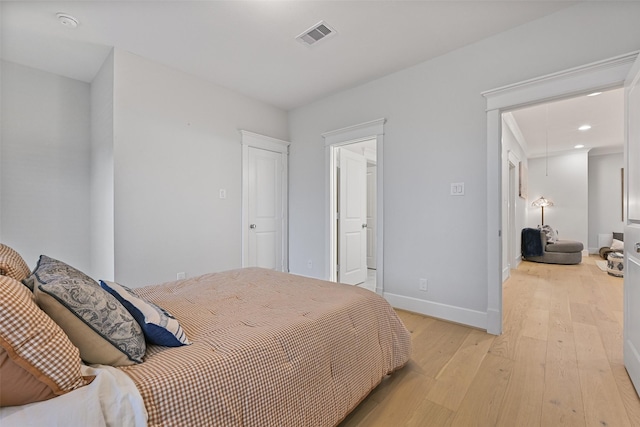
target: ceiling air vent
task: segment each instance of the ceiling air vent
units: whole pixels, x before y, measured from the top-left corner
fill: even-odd
[[[323,20],[298,36],[295,39],[306,45],[312,45],[323,39],[335,34],[335,30],[330,27]]]

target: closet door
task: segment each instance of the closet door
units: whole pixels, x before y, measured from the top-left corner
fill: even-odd
[[[288,272],[288,218],[287,210],[288,178],[287,170],[289,142],[242,130],[242,266],[266,268]]]
[[[248,266],[266,268],[283,271],[282,251],[282,223],[283,217],[282,194],[282,157],[281,153],[251,147],[248,149],[249,161],[248,204],[249,224],[247,225],[249,236],[248,259]]]

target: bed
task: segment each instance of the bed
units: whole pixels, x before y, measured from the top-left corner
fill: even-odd
[[[134,408],[125,418],[133,425],[147,424],[151,426],[215,425],[226,426],[333,426],[338,424],[388,375],[405,365],[411,354],[411,336],[390,306],[382,297],[364,289],[258,268],[246,268],[135,289],[136,294],[170,312],[179,322],[190,343],[174,348],[147,343],[142,362],[114,368],[95,366],[100,375],[116,375],[112,382],[133,384],[135,389],[105,406]],[[0,418],[1,425],[19,425],[26,415],[37,413],[37,405],[51,405],[62,399],[56,398],[42,402],[1,409]],[[66,397],[95,388],[95,381],[61,396]]]

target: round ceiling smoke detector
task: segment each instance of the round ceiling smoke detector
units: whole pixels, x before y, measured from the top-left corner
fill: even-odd
[[[74,17],[70,15],[63,13],[57,13],[56,15],[58,19],[61,24],[68,28],[77,28],[79,24],[79,21]]]

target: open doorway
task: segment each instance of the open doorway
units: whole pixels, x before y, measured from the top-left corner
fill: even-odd
[[[368,274],[375,277],[375,292],[382,295],[384,288],[384,234],[383,165],[384,127],[386,119],[382,118],[371,121],[323,133],[322,136],[325,140],[326,180],[326,220],[326,246],[328,254],[327,275],[330,281],[338,282],[338,268],[339,270],[337,232],[338,222],[337,191],[336,154],[341,147],[347,146],[367,141],[372,141],[368,144],[375,149],[375,227],[370,232],[375,238],[375,270],[369,270]],[[366,218],[364,224],[368,224]]]
[[[623,153],[624,134],[623,89],[616,88],[591,92],[514,109],[503,114],[502,138],[503,162],[503,199],[506,204],[503,208],[503,228],[505,232],[503,244],[503,280],[509,277],[509,269],[517,267],[520,261],[519,247],[521,230],[525,227],[536,228],[546,224],[552,228],[559,239],[581,242],[584,246],[583,257],[598,252],[603,235],[623,231],[621,191],[611,191],[612,187],[620,189],[620,171],[624,164]],[[555,204],[544,211],[545,224],[542,223],[541,208],[532,206],[532,201],[544,196]]]
[[[334,235],[335,249],[336,278],[338,282],[363,287],[375,292],[377,260],[376,252],[377,242],[376,235],[377,211],[376,207],[377,191],[377,140],[373,138],[366,140],[344,144],[333,149],[333,193],[332,198],[335,202],[336,210]]]
[[[504,248],[504,235],[506,231],[503,222],[507,215],[504,211],[503,186],[505,174],[503,170],[504,158],[502,139],[502,113],[524,106],[582,94],[586,95],[594,91],[622,86],[637,56],[636,52],[616,57],[515,84],[481,93],[487,100],[486,110],[487,114],[487,200],[487,284],[487,332],[498,335],[502,333],[503,312],[502,307],[502,255]]]

